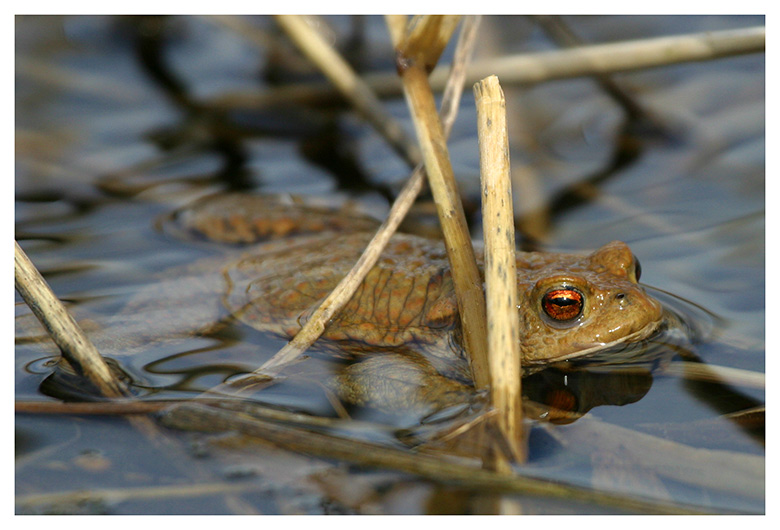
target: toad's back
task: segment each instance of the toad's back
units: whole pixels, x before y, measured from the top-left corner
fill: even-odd
[[[428,342],[440,330],[450,330],[454,325],[455,310],[447,258],[439,244],[415,236],[398,235],[393,237],[377,264],[369,273],[347,305],[327,327],[324,337],[331,340],[352,341],[359,345],[395,347],[413,341]],[[298,244],[278,250],[268,244],[262,253],[249,253],[225,269],[230,286],[226,301],[232,312],[254,327],[268,329],[291,335],[297,331],[317,305],[351,269],[370,240],[370,233],[342,234],[324,233],[319,235],[302,238]]]

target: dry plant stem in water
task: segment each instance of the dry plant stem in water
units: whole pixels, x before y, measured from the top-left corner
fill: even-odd
[[[413,167],[420,163],[421,158],[418,148],[406,135],[402,127],[385,111],[381,101],[332,46],[325,41],[315,30],[310,27],[301,15],[277,15],[276,20],[304,53],[328,78],[375,129],[381,133],[392,147]]]
[[[48,285],[15,240],[15,285],[17,290],[60,349],[64,358],[80,373],[96,386],[105,397],[114,398],[121,397],[126,394],[122,384],[116,379],[107,364],[64,306],[56,297]]]
[[[530,477],[501,475],[447,459],[414,453],[376,444],[313,432],[295,427],[208,406],[203,404],[185,403],[169,410],[163,417],[163,423],[174,428],[212,432],[239,432],[305,454],[328,458],[338,458],[361,465],[394,469],[471,490],[511,493],[572,500],[613,507],[633,513],[693,514],[702,512],[684,506],[661,502],[645,501],[632,496],[604,493],[585,488],[554,483]],[[231,494],[254,491],[254,481],[240,486],[200,481],[193,485],[156,487],[122,488],[107,490],[68,491],[17,496],[16,504],[29,506],[100,500],[114,501],[123,499],[193,497],[218,493]],[[266,489],[268,484],[260,483]]]
[[[664,374],[681,376],[687,379],[692,380],[715,382],[733,386],[741,386],[760,389],[765,389],[765,374],[761,373],[729,367],[714,365],[682,361],[676,361],[668,364],[664,369]]]
[[[406,15],[384,15],[385,21],[388,28],[394,48],[398,48],[402,41],[407,28],[408,16]],[[393,73],[392,78],[393,82],[397,82],[397,78]]]
[[[385,222],[379,228],[361,257],[353,268],[322,303],[294,338],[254,373],[234,381],[242,386],[256,381],[260,384],[265,383],[267,377],[275,377],[288,364],[297,358],[317,340],[324,330],[326,324],[349,300],[376,262],[380,254],[414,202],[423,185],[424,172],[422,167],[418,166],[394,203]],[[456,50],[453,71],[449,80],[442,105],[444,127],[448,136],[456,117],[467,63],[474,44],[479,18],[469,17],[465,21]],[[211,392],[217,392],[228,389],[222,384]]]
[[[503,492],[573,500],[618,508],[632,513],[696,513],[696,511],[681,505],[648,501],[625,495],[604,493],[586,488],[571,486],[519,475],[503,475],[471,465],[464,464],[452,459],[416,453],[383,445],[305,430],[195,403],[185,403],[168,409],[161,419],[168,427],[213,432],[234,431],[262,439],[289,450],[316,456],[347,461],[363,466],[393,469],[473,491]]]
[[[473,64],[468,70],[465,82],[472,84],[489,75],[497,75],[505,86],[519,84],[532,84],[575,77],[633,71],[681,63],[713,60],[736,55],[761,52],[765,51],[765,28],[760,26],[733,30],[726,30],[667,37],[661,37],[583,46],[573,49],[530,53],[483,60]],[[308,102],[326,102],[333,99],[333,89],[321,84],[296,84],[261,93],[225,95],[210,101],[210,105],[220,108],[251,107]],[[379,97],[396,97],[403,92],[394,72],[363,75],[364,80]],[[430,84],[435,91],[442,91],[447,77],[447,68],[443,67],[430,75]]]
[[[487,307],[488,356],[490,371],[490,401],[497,414],[498,427],[506,438],[516,461],[524,462],[526,453],[524,446],[521,386],[522,371],[519,344],[519,325],[517,309],[516,256],[510,173],[509,147],[506,123],[506,102],[497,77],[491,76],[474,85],[477,114],[482,194],[483,231],[485,246],[485,276]],[[498,470],[508,471],[507,463],[498,457],[494,462]]]
[[[118,380],[96,348],[78,325],[62,303],[54,294],[49,286],[15,240],[15,285],[21,296],[44,327],[60,350],[64,359],[82,376],[95,386],[103,396],[113,399],[123,398],[130,395],[122,382]],[[159,431],[153,421],[146,417],[130,417],[129,422],[148,438],[151,442],[159,445],[169,443],[165,436]]]
[[[739,54],[763,51],[765,46],[765,27],[750,28],[630,41],[578,47],[562,51],[520,55],[496,60],[492,65],[497,73],[505,82],[522,83],[535,83],[555,79],[634,70],[684,62],[709,60]],[[490,74],[480,65],[476,65],[470,73],[482,72],[485,76]]]
[[[486,315],[482,281],[476,262],[471,239],[454,177],[442,128],[436,109],[433,95],[427,77],[430,70],[434,66],[454,27],[453,18],[446,16],[427,16],[413,19],[403,41],[397,48],[397,64],[417,135],[422,148],[428,180],[434,197],[452,273],[463,333],[464,344],[468,353],[475,385],[479,390],[489,386],[489,371],[487,363]]]
[[[238,483],[231,483],[223,480],[218,482],[203,482],[191,484],[184,484],[130,487],[124,488],[102,488],[93,490],[81,488],[77,490],[20,495],[16,496],[15,501],[17,505],[29,508],[59,506],[77,506],[100,502],[108,504],[150,499],[154,500],[183,498],[188,499],[199,497],[210,497],[218,495],[227,495],[250,494],[257,491],[261,492],[269,487],[266,483],[259,481],[242,481]]]

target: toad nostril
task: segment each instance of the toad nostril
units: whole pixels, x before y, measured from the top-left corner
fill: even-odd
[[[622,300],[626,298],[626,297],[625,293],[621,293],[623,292],[616,294],[615,299],[618,300]]]

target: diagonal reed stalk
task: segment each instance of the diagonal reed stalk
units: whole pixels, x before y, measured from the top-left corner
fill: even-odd
[[[62,356],[75,371],[95,386],[104,397],[111,399],[118,399],[130,396],[130,392],[111,370],[105,360],[62,303],[55,295],[43,277],[15,240],[15,285],[22,298],[47,331],[49,335],[60,350]],[[152,442],[158,444],[165,443],[165,439],[152,421],[145,417],[129,419],[132,424]]]
[[[316,31],[309,26],[302,15],[276,15],[276,21],[306,56],[310,60],[320,69],[343,96],[347,98],[356,109],[388,142],[391,147],[412,167],[420,163],[421,158],[418,148],[406,135],[402,127],[385,110],[383,105],[374,92],[357,74],[333,47]]]
[[[124,397],[127,393],[122,384],[114,375],[95,347],[78,325],[62,303],[54,294],[45,280],[15,240],[15,285],[17,290],[38,319],[43,325],[70,365],[80,374],[88,379],[105,397],[113,398]]]

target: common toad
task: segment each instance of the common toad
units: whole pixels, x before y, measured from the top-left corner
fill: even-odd
[[[346,307],[328,324],[318,346],[362,361],[347,367],[340,376],[338,389],[342,397],[357,403],[409,404],[410,394],[405,389],[416,389],[415,401],[444,403],[470,383],[469,367],[464,356],[456,299],[445,249],[441,241],[397,233]],[[176,227],[194,236],[230,243],[243,243],[280,238],[252,248],[223,267],[223,304],[232,315],[254,328],[289,337],[295,334],[322,300],[352,267],[368,243],[376,223],[367,218],[342,215],[313,208],[280,205],[274,198],[246,195],[219,195],[202,200],[175,215]],[[518,309],[522,362],[527,373],[552,363],[578,358],[620,343],[644,340],[660,326],[663,307],[637,284],[641,267],[625,243],[614,241],[587,255],[517,252]],[[483,264],[482,252],[477,252],[479,267]]]
[[[240,194],[210,196],[176,212],[164,226],[181,236],[217,242],[226,253],[162,273],[116,316],[102,321],[104,331],[91,333],[100,351],[114,357],[146,350],[150,342],[211,333],[227,321],[238,320],[258,330],[286,337],[294,336],[323,298],[332,290],[360,256],[378,223],[371,218],[307,206],[284,204],[274,197]],[[349,361],[326,384],[345,401],[387,409],[417,407],[438,409],[474,394],[463,347],[457,305],[448,261],[442,241],[397,233],[348,304],[327,326],[315,349]],[[524,369],[527,374],[553,363],[582,357],[617,344],[649,338],[662,322],[662,307],[637,284],[640,271],[638,262],[624,243],[612,241],[589,255],[517,252],[518,316],[520,320],[520,344]]]

